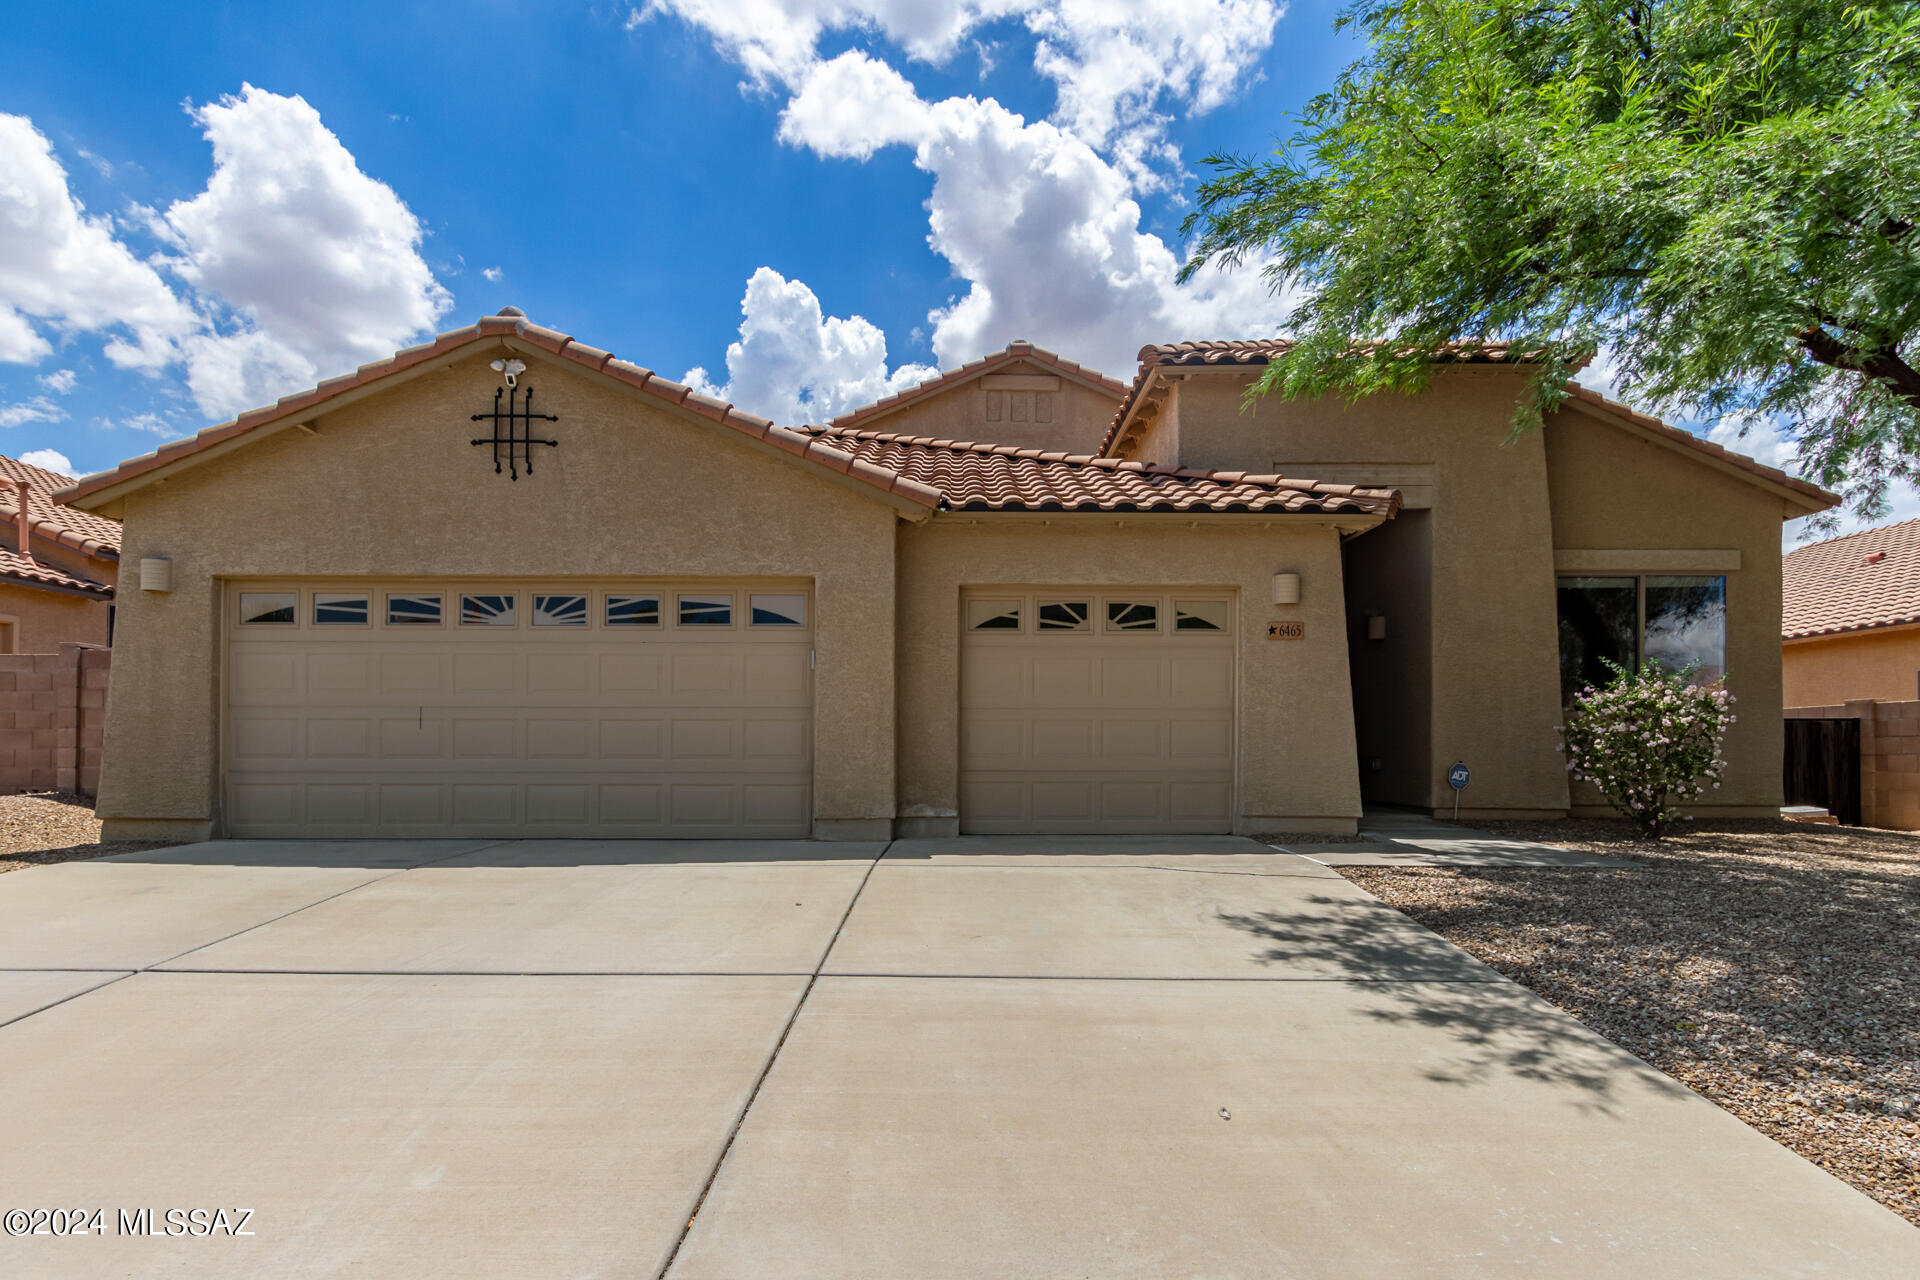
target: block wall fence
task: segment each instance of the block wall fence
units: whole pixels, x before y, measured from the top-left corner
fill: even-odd
[[[1841,705],[1786,708],[1786,718],[1859,719],[1862,822],[1869,827],[1898,830],[1920,830],[1920,701],[1851,700]]]
[[[52,654],[0,655],[0,795],[31,791],[61,791],[89,797],[97,794],[111,650],[104,647],[68,643]]]

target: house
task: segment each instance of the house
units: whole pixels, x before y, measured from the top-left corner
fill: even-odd
[[[1798,547],[1783,558],[1783,695],[1787,707],[1837,706],[1851,700],[1912,701],[1920,697],[1920,518]]]
[[[122,520],[141,583],[122,603],[99,808],[108,836],[303,835],[807,836],[869,839],[962,832],[1351,832],[1365,799],[1441,809],[1454,761],[1472,768],[1462,813],[1557,816],[1598,802],[1570,791],[1554,736],[1564,692],[1606,658],[1696,658],[1759,711],[1736,725],[1716,813],[1771,814],[1780,801],[1779,521],[1832,504],[1825,492],[1581,391],[1541,430],[1507,439],[1528,370],[1521,354],[1487,343],[1437,351],[1432,389],[1414,398],[1247,405],[1245,388],[1284,343],[1189,343],[1147,348],[1128,387],[1023,343],[824,426],[779,427],[506,311],[76,484],[64,500]]]
[[[73,484],[74,479],[0,455],[0,654],[56,653],[62,643],[106,645],[111,641],[120,530],[118,522],[56,502],[53,495]]]

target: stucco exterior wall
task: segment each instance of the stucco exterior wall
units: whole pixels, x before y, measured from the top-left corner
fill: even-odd
[[[1899,628],[1785,643],[1782,654],[1783,700],[1786,707],[1826,706],[1854,700],[1911,701],[1920,689],[1920,628]]]
[[[1696,809],[1732,814],[1777,812],[1782,789],[1781,760],[1784,746],[1780,647],[1782,499],[1748,482],[1577,409],[1561,409],[1543,430],[1553,505],[1553,540],[1557,552],[1620,552],[1653,553],[1588,563],[1610,563],[1622,574],[1725,573],[1727,580],[1727,686],[1738,700],[1725,748],[1728,767],[1723,785]],[[1598,793],[1584,787],[1575,797],[1580,811],[1605,811]],[[1737,554],[1738,568],[1715,568],[1706,551]],[[1901,695],[1912,694],[1912,672]]]
[[[62,643],[105,645],[109,639],[109,604],[101,600],[36,589],[9,583],[0,583],[0,621],[12,621],[13,652],[27,654],[49,654],[57,652]]]
[[[126,524],[124,557],[170,556],[175,564],[171,594],[129,591],[122,597],[99,804],[109,837],[156,833],[191,836],[218,829],[221,581],[225,577],[333,575],[505,575],[790,576],[814,579],[817,616],[814,696],[816,833],[865,836],[890,830],[894,796],[893,681],[894,510],[859,486],[600,378],[534,357],[522,383],[536,388],[559,448],[539,451],[535,473],[513,482],[494,474],[489,450],[468,444],[480,431],[469,415],[490,407],[498,376],[486,364],[501,351],[487,347],[318,418],[311,436],[290,428],[127,496],[119,512]]]
[[[1238,831],[1352,831],[1360,811],[1343,612],[1339,536],[1329,525],[1233,516],[1195,523],[1183,517],[1135,517],[1127,520],[946,515],[899,531],[899,780],[902,829],[918,835],[957,830],[958,791],[960,605],[962,588],[1101,585],[1222,587],[1237,591],[1238,684],[1236,706]],[[1272,606],[1271,576],[1282,570],[1302,575],[1302,602],[1295,606]],[[1268,621],[1304,620],[1307,636],[1298,642],[1266,639]]]
[[[1559,721],[1557,630],[1546,452],[1540,431],[1510,439],[1510,419],[1525,374],[1499,370],[1445,371],[1417,398],[1381,394],[1352,404],[1339,399],[1243,401],[1252,372],[1220,368],[1178,382],[1163,416],[1176,415],[1180,466],[1285,473],[1313,480],[1317,464],[1332,468],[1355,463],[1430,467],[1433,479],[1431,615],[1434,661],[1427,774],[1422,804],[1452,808],[1443,774],[1455,759],[1469,763],[1474,778],[1460,805],[1462,816],[1553,815],[1567,810],[1568,790],[1553,728]]]
[[[1039,363],[1021,360],[997,367],[991,373],[907,404],[893,412],[858,425],[875,431],[955,440],[984,441],[1072,453],[1095,454],[1120,401],[1118,397],[1074,381]],[[1057,379],[1059,389],[1051,394],[1050,422],[1035,422],[1030,414],[1017,420],[1009,404],[997,421],[988,418],[988,399],[993,379],[1001,377],[1040,377]]]

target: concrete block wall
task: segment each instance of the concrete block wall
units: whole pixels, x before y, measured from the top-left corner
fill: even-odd
[[[103,647],[64,643],[56,654],[0,655],[0,795],[31,791],[61,791],[93,796],[98,788],[111,651]]]
[[[1840,705],[1788,708],[1785,713],[1788,718],[1827,718],[1860,720],[1862,820],[1867,826],[1898,830],[1920,830],[1920,701],[1852,700]]]

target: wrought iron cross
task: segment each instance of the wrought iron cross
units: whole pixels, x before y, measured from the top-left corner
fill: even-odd
[[[492,436],[471,440],[473,446],[492,444],[496,475],[501,473],[503,461],[511,479],[517,481],[519,465],[523,462],[530,476],[533,472],[531,447],[535,445],[557,447],[557,440],[531,437],[532,420],[558,421],[556,415],[532,412],[533,389],[529,386],[522,402],[518,386],[496,388],[492,412],[470,415],[473,421],[492,421]],[[501,402],[503,393],[508,397],[504,410]]]

